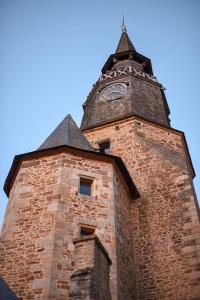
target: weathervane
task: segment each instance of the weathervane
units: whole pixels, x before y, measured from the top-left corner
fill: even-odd
[[[125,32],[126,34],[127,30],[125,24],[124,15],[123,18],[121,28],[122,32]]]

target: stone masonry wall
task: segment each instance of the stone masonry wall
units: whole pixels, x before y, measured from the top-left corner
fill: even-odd
[[[73,256],[74,248],[73,239],[80,236],[80,224],[90,225],[95,227],[95,232],[108,252],[113,263],[111,267],[111,290],[114,300],[117,294],[116,261],[115,230],[114,219],[113,178],[113,166],[109,163],[89,159],[72,155],[65,155],[64,160],[62,157],[57,160],[57,163],[62,165],[59,182],[58,191],[60,198],[55,209],[57,212],[57,220],[55,236],[55,243],[53,261],[54,267],[52,271],[51,293],[55,299],[65,299],[69,289],[70,281],[70,274],[73,269]],[[92,197],[83,195],[79,193],[79,175],[88,177],[93,179],[92,190]]]
[[[170,299],[168,300],[181,299],[199,299],[200,291],[200,229],[195,196],[193,189],[190,166],[181,134],[172,130],[160,127],[154,124],[133,117],[91,130],[86,131],[85,135],[96,148],[101,140],[111,139],[111,153],[121,157],[124,161],[140,193],[141,197],[132,203],[132,237],[134,245],[135,269],[135,275],[137,291],[137,299],[145,300]]]
[[[70,286],[70,293],[69,300],[75,299],[76,300],[81,299],[88,300],[92,299],[101,300],[110,300],[111,298],[109,287],[109,274],[110,260],[108,256],[100,242],[96,237],[97,236],[92,235],[85,238],[79,239],[74,242],[75,246],[74,257],[74,270],[71,275]]]
[[[111,299],[110,286],[110,276],[109,269],[110,271],[110,266],[112,263],[109,257],[107,252],[101,243],[100,240],[96,239],[95,248],[95,258],[94,271],[94,275],[92,279],[91,293],[92,297],[90,298],[97,300],[110,300],[114,298],[112,297]]]
[[[60,170],[59,166],[56,167],[53,161],[53,157],[41,158],[23,162],[11,191],[4,221],[0,243],[1,247],[1,263],[0,267],[1,271],[1,275],[20,299],[48,299],[49,295],[50,279],[52,264],[56,218],[56,211],[52,208],[58,200],[57,187]]]
[[[134,300],[136,296],[135,282],[134,277],[133,244],[132,234],[131,211],[131,205],[134,200],[127,198],[127,194],[125,190],[123,185],[119,181],[118,177],[114,176],[115,197],[116,201],[115,202],[115,207],[116,215],[115,213],[116,235],[117,262],[117,270],[118,292],[118,299]]]
[[[111,163],[94,160],[69,153],[61,153],[53,155],[23,161],[12,188],[3,227],[1,239],[1,275],[10,286],[20,299],[47,299],[66,300],[69,291],[70,275],[73,270],[73,258],[74,248],[73,239],[80,235],[80,224],[92,225],[96,229],[95,232],[108,252],[109,256],[112,260],[110,288],[112,293],[112,299],[117,299],[117,284],[116,249],[114,199],[114,190],[113,185],[115,172]],[[85,176],[93,179],[92,190],[92,197],[79,194],[79,176]]]

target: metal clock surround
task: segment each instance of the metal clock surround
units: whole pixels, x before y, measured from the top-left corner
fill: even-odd
[[[102,100],[106,100],[110,101],[118,99],[124,95],[127,91],[127,85],[124,83],[114,83],[105,87],[100,93],[100,99]]]

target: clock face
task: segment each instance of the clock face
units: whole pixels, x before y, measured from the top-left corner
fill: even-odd
[[[101,99],[109,100],[109,101],[117,99],[121,97],[126,93],[127,89],[127,88],[126,84],[122,83],[115,83],[106,87],[101,91],[100,96]]]

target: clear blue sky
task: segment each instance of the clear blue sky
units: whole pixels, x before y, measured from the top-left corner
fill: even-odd
[[[1,138],[0,157],[0,224],[7,204],[7,199],[2,189],[4,181],[11,165],[14,155],[32,151],[37,148],[64,117],[69,112],[79,125],[82,115],[82,104],[90,90],[92,85],[99,77],[101,68],[110,54],[114,52],[121,34],[120,27],[123,13],[124,14],[129,35],[137,50],[152,60],[154,73],[162,84],[166,87],[166,94],[171,112],[172,127],[185,132],[194,167],[197,175],[194,181],[197,193],[200,197],[200,159],[198,154],[200,145],[200,128],[199,124],[200,114],[199,94],[200,50],[200,0],[145,0],[120,0],[100,1],[90,0],[79,1],[55,0],[0,0],[0,134]]]

